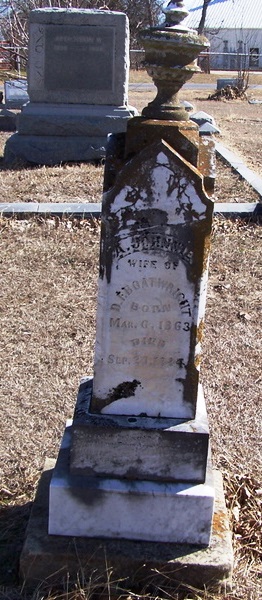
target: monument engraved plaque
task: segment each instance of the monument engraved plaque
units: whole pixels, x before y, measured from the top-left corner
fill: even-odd
[[[46,50],[45,69],[45,83],[46,89],[53,90],[100,90],[113,91],[114,71],[115,39],[115,29],[112,27],[65,25],[57,27],[56,25],[47,25],[45,29],[45,46]]]
[[[18,119],[18,131],[6,141],[5,160],[10,164],[21,160],[29,163],[51,165],[74,161],[99,160],[106,155],[108,133],[125,133],[128,120],[136,113],[136,109],[128,105],[129,39],[129,26],[127,16],[123,13],[106,10],[44,8],[31,11],[30,16],[28,75],[28,90],[29,102],[24,106]]]
[[[203,316],[205,289],[205,251],[211,226],[212,204],[203,190],[200,175],[163,141],[143,152],[143,159],[134,159],[125,167],[114,188],[104,196],[100,282],[94,386],[94,394],[91,410],[107,414],[140,415],[182,418],[194,418],[198,386],[199,343],[201,335],[201,320]]]

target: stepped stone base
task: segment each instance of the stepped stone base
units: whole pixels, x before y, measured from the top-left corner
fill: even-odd
[[[90,538],[48,535],[48,513],[49,507],[48,498],[50,479],[55,461],[47,459],[31,514],[20,562],[20,575],[26,588],[32,588],[40,584],[50,586],[51,584],[62,586],[64,582],[74,582],[79,574],[88,581],[95,570],[96,583],[101,581],[101,587],[107,580],[108,569],[113,569],[113,581],[121,579],[121,588],[129,589],[135,586],[135,590],[157,586],[169,590],[176,590],[178,586],[187,587],[193,586],[198,589],[227,590],[231,588],[233,557],[230,532],[224,498],[221,473],[213,471],[215,488],[215,508],[210,546],[203,548],[195,545],[151,542],[117,539]]]
[[[97,477],[85,477],[81,475],[71,475],[69,468],[69,463],[71,444],[71,428],[67,426],[50,486],[49,522],[49,534],[60,535],[119,538],[163,542],[193,543],[200,545],[208,545],[210,538],[214,501],[214,493],[212,471],[208,466],[205,484],[186,482],[165,482]]]
[[[127,127],[127,121],[138,112],[133,107],[101,106],[71,104],[50,104],[29,102],[23,108],[18,120],[18,131],[6,141],[4,157],[6,163],[13,164],[18,162],[51,165],[58,164],[62,162],[73,162],[93,160],[98,160],[104,158],[106,154],[107,136],[111,133],[125,132]]]

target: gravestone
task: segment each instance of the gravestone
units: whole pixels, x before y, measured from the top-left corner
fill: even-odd
[[[9,109],[11,108],[16,109],[20,109],[29,101],[29,97],[27,91],[27,81],[22,79],[18,80],[6,81],[5,80],[4,85],[5,107]]]
[[[125,14],[109,11],[74,9],[45,8],[31,11],[30,16],[29,46],[28,89],[30,102],[23,108],[18,120],[18,132],[8,140],[5,150],[5,158],[8,163],[19,160],[40,164],[54,164],[67,161],[78,161],[104,158],[106,150],[107,134],[126,131],[127,120],[137,111],[128,106],[129,35],[128,20]]]
[[[209,544],[214,501],[211,469],[207,466],[208,444],[208,428],[202,391],[199,385],[199,356],[203,325],[207,277],[207,270],[213,203],[204,191],[200,174],[164,141],[159,140],[129,160],[118,176],[112,189],[106,193],[103,204],[100,266],[94,384],[89,407],[83,420],[79,419],[84,407],[78,406],[73,424],[70,466],[73,489],[62,485],[55,473],[50,490],[49,533],[61,535],[92,535],[156,541],[202,544]],[[82,506],[78,515],[79,492],[77,480],[81,476],[86,479],[94,494],[105,492],[97,504]],[[119,514],[130,515],[123,524],[119,522]],[[156,493],[161,499],[151,502]],[[110,477],[110,490],[106,488]]]
[[[111,136],[106,162],[102,216],[100,266],[94,375],[84,379],[80,386],[73,420],[66,428],[49,489],[48,524],[49,539],[42,533],[42,554],[35,550],[35,537],[27,542],[22,557],[21,568],[24,578],[30,577],[29,569],[41,578],[43,562],[55,556],[54,571],[67,569],[75,574],[80,563],[86,575],[103,568],[112,570],[116,579],[127,576],[129,582],[150,580],[157,586],[167,576],[169,589],[172,581],[200,587],[230,583],[232,568],[232,551],[220,475],[212,467],[209,444],[209,433],[204,394],[199,376],[213,207],[213,202],[205,190],[206,168],[197,126],[188,120],[188,114],[178,102],[176,92],[188,75],[186,40],[192,61],[206,42],[194,32],[185,32],[180,22],[184,14],[180,0],[166,8],[167,24],[144,34],[149,71],[152,63],[161,92],[143,112],[142,116],[130,120],[125,136]],[[161,49],[183,43],[184,68],[179,54],[170,60],[169,51],[158,53],[158,35]],[[75,559],[68,540],[73,539],[77,549]],[[65,546],[57,552],[59,536],[63,538]],[[193,62],[190,66],[191,73],[198,69]],[[206,164],[211,160],[207,151]]]
[[[100,268],[101,275],[98,302],[97,335],[95,363],[94,392],[91,409],[102,414],[121,414],[138,415],[142,413],[154,417],[194,418],[195,414],[199,379],[197,364],[205,299],[207,256],[213,204],[202,190],[200,178],[170,146],[162,142],[145,150],[124,168],[116,188],[106,194],[103,211],[103,235]]]

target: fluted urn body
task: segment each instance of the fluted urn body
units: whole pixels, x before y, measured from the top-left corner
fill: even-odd
[[[208,40],[203,36],[199,36],[196,31],[183,27],[180,23],[188,13],[184,7],[184,2],[170,2],[164,11],[166,18],[165,23],[158,27],[152,27],[141,31],[140,39],[145,51],[145,68],[154,81],[158,91],[156,98],[142,112],[143,116],[153,119],[168,120],[188,120],[188,114],[181,105],[177,97],[178,91],[193,75],[200,70],[196,63],[196,59],[201,51],[206,50],[209,46]]]

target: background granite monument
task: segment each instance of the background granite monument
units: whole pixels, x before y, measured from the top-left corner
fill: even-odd
[[[105,156],[107,137],[109,133],[125,132],[127,121],[136,111],[128,106],[129,40],[129,31],[128,20],[125,14],[109,11],[78,9],[42,8],[30,12],[28,85],[29,103],[24,106],[18,120],[18,132],[7,141],[5,152],[5,160],[10,163],[19,160],[40,164],[53,164],[68,161],[99,159]]]

